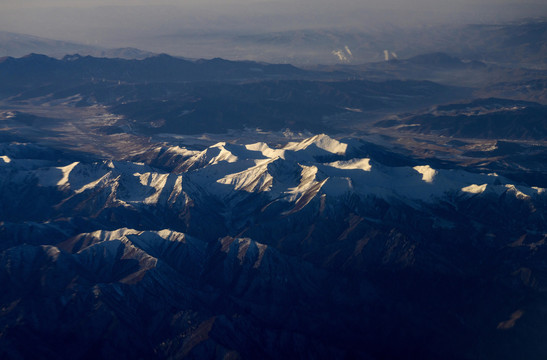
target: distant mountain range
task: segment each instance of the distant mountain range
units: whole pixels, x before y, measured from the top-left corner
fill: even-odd
[[[464,138],[499,139],[528,139],[543,140],[547,138],[547,106],[531,102],[490,98],[488,99],[480,99],[467,103],[438,106],[431,110],[417,115],[412,115],[400,121],[394,120],[387,120],[379,122],[377,126],[389,127],[394,125],[398,130],[422,133],[430,133],[444,136]]]
[[[192,37],[182,34],[156,38],[157,43],[149,46],[163,47],[167,52],[176,53],[184,43],[187,53],[210,53],[210,47],[215,46],[215,53],[231,59],[251,58],[273,62],[285,62],[302,65],[331,64],[341,63],[360,64],[385,60],[385,51],[396,54],[399,58],[403,59],[427,53],[443,52],[462,59],[481,61],[491,64],[538,69],[547,69],[546,43],[547,22],[543,16],[535,19],[525,19],[521,21],[490,24],[438,25],[406,27],[394,25],[388,28],[378,28],[365,30],[360,28],[340,29],[301,29],[278,32],[267,32],[251,34],[209,33],[201,37],[199,33]],[[343,57],[336,55],[339,50]],[[351,53],[345,51],[346,45]]]
[[[388,28],[366,29],[366,24],[361,28],[337,29],[299,29],[280,32],[257,32],[247,33],[213,30],[205,31],[180,31],[131,41],[133,47],[145,49],[157,53],[168,53],[186,58],[219,57],[235,60],[251,59],[273,63],[289,63],[310,66],[321,64],[350,64],[357,65],[384,60],[386,50],[391,60],[396,54],[401,60],[424,54],[442,52],[454,57],[471,61],[481,61],[489,64],[547,70],[546,54],[547,22],[544,17],[496,24],[445,25],[413,27],[408,28],[395,26]],[[0,32],[0,56],[20,57],[32,53],[39,53],[60,58],[65,55],[76,53],[101,57],[145,58],[150,52],[134,49],[106,49],[98,46],[46,39],[35,36]]]
[[[153,55],[153,53],[133,48],[123,48],[107,49],[102,47],[49,39],[36,36],[0,31],[0,57],[4,57],[8,56],[15,57],[19,57],[34,53],[43,54],[57,58],[61,58],[68,54],[75,54],[90,55],[100,57],[134,59],[142,59]]]
[[[268,130],[280,130],[287,127],[299,130],[328,131],[348,124],[327,121],[341,114],[357,114],[385,110],[405,109],[437,103],[449,99],[457,99],[470,92],[466,89],[436,84],[428,81],[407,81],[395,80],[379,81],[353,80],[349,74],[340,71],[328,72],[309,71],[285,64],[268,64],[246,61],[231,61],[220,59],[190,61],[165,55],[160,55],[140,60],[110,59],[71,55],[59,60],[42,55],[32,54],[24,57],[0,59],[0,97],[16,101],[60,102],[64,99],[73,99],[80,108],[100,104],[129,120],[133,129],[149,134],[167,132],[176,133],[223,132],[230,129],[257,128]]]
[[[227,80],[238,80],[259,78],[280,78],[305,74],[303,71],[291,65],[274,65],[251,62],[237,62],[218,59],[191,61],[170,56],[165,54],[154,56],[141,60],[113,59],[76,55],[66,55],[61,59],[57,59],[38,54],[30,54],[20,58],[7,57],[0,59],[0,75],[6,83],[23,86],[30,82],[35,84],[56,82],[60,90],[67,83],[79,84],[85,82],[122,81],[126,83],[162,82],[166,83],[173,82]]]

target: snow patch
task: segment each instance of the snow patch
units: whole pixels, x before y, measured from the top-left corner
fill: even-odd
[[[328,177],[321,181],[316,181],[318,170],[317,166],[311,166],[299,165],[302,169],[300,183],[297,187],[289,188],[286,194],[291,194],[288,198],[289,202],[296,200],[293,210],[288,211],[281,214],[288,215],[299,211],[303,208],[314,198],[329,179]]]
[[[73,190],[76,194],[81,193],[89,189],[93,189],[94,187],[107,183],[109,179],[110,180],[109,176],[111,175],[111,171],[98,179],[91,182],[80,187],[79,189],[75,186],[70,186],[74,189],[75,188],[78,190]]]
[[[42,247],[45,251],[48,257],[55,261],[57,260],[60,254],[60,250],[57,247],[53,246],[49,246],[45,245],[47,246],[42,246]]]
[[[146,173],[142,174],[138,173],[135,173],[134,176],[139,177],[140,183],[141,185],[146,186],[152,187],[155,191],[153,194],[145,198],[143,202],[146,204],[158,204],[159,197],[166,185],[169,174],[151,173]]]
[[[346,161],[336,161],[331,163],[325,164],[327,165],[336,168],[340,169],[349,170],[355,169],[356,170],[371,171],[370,159],[368,158],[363,158],[361,159],[354,159]]]
[[[0,156],[0,160],[2,160],[5,164],[6,162],[6,164],[11,162],[11,159],[7,156],[3,155],[5,156]]]
[[[72,170],[80,163],[76,162],[63,167],[51,167],[39,169],[36,173],[41,185],[46,186],[62,186],[69,185],[69,176]]]
[[[475,184],[471,184],[473,185],[470,185],[461,189],[461,191],[469,193],[477,194],[482,193],[486,190],[487,186],[487,184],[479,185]]]
[[[421,166],[416,166],[412,168],[421,174],[422,174],[422,179],[423,181],[428,183],[432,183],[435,177],[438,173],[437,171],[433,169],[428,165],[425,165]]]
[[[516,197],[520,199],[529,198],[530,196],[518,190],[514,185],[510,184],[506,184],[505,187],[506,187],[508,191],[510,191],[514,193]]]
[[[168,200],[170,204],[174,204],[182,193],[182,177],[178,176],[173,187],[173,189],[168,199]]]
[[[245,145],[246,150],[261,152],[264,156],[272,159],[276,158],[280,158],[285,159],[285,150],[281,149],[273,149],[269,147],[266,143],[262,142],[257,143]]]
[[[307,187],[307,184],[309,184],[315,180],[318,170],[319,169],[315,166],[310,166],[300,165],[302,169],[301,174],[301,183],[298,187]]]
[[[238,157],[236,156],[231,152],[225,148],[226,144],[225,142],[220,142],[210,147],[212,148],[216,148],[220,150],[218,154],[210,160],[209,164],[217,164],[218,162],[225,161],[229,163],[233,163],[238,161]]]
[[[115,230],[109,231],[103,230],[99,230],[89,233],[90,237],[91,236],[100,242],[118,240],[122,238],[127,235],[133,235],[142,233],[142,231],[126,228],[120,228]]]
[[[296,143],[294,142],[289,143],[283,148],[286,150],[299,151],[307,149],[310,145],[314,145],[318,148],[326,151],[333,154],[342,155],[346,153],[348,145],[332,138],[324,134],[320,134],[304,140],[301,142]]]
[[[273,182],[273,177],[266,171],[267,167],[262,164],[237,173],[224,176],[215,182],[226,185],[232,185],[234,190],[239,190],[248,192],[263,191],[269,191]]]
[[[175,146],[171,147],[169,147],[166,151],[166,153],[170,153],[174,155],[180,155],[184,157],[190,157],[200,153],[200,151],[194,150],[189,150],[183,147]]]
[[[185,242],[186,238],[185,234],[167,229],[164,229],[157,232],[157,234],[162,238],[166,240],[168,240],[176,242]]]
[[[57,182],[57,186],[70,185],[68,181],[69,179],[70,172],[79,164],[79,162],[75,162],[73,163],[68,165],[64,167],[57,167],[57,169],[61,170],[62,174],[62,178]]]

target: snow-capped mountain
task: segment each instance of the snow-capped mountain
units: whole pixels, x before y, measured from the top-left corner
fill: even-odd
[[[434,203],[450,198],[463,198],[479,194],[497,196],[504,194],[520,199],[539,199],[545,191],[541,188],[516,185],[495,173],[483,174],[472,173],[459,169],[435,169],[428,164],[403,166],[387,166],[368,157],[359,157],[359,143],[352,140],[346,143],[333,139],[326,135],[318,135],[300,142],[291,142],[273,149],[267,143],[241,144],[218,143],[200,151],[177,147],[150,149],[149,153],[162,153],[157,159],[153,159],[154,167],[138,162],[116,161],[104,161],[91,163],[73,162],[63,166],[52,166],[42,160],[17,159],[3,154],[1,158],[4,184],[22,184],[30,182],[45,190],[58,193],[63,199],[56,206],[59,210],[82,197],[89,199],[90,194],[108,193],[109,206],[123,207],[160,206],[182,206],[192,199],[198,200],[203,197],[212,197],[227,206],[246,197],[259,194],[268,202],[280,201],[289,207],[297,204],[302,208],[314,198],[324,196],[332,198],[343,196],[373,197],[389,201],[393,199],[407,204]]]
[[[396,358],[413,351],[426,358],[442,354],[447,344],[471,345],[475,351],[492,351],[472,339],[481,334],[501,343],[514,311],[540,312],[541,306],[521,300],[522,291],[542,294],[546,287],[542,255],[546,230],[546,192],[542,188],[525,186],[492,173],[472,173],[461,169],[389,157],[389,150],[377,159],[366,142],[353,138],[337,140],[323,134],[300,141],[280,144],[220,142],[202,149],[165,145],[152,146],[129,161],[76,159],[60,160],[43,146],[17,143],[2,146],[0,158],[0,194],[1,282],[9,285],[0,299],[2,305],[0,346],[3,357],[79,358],[94,357],[111,358],[256,357],[373,358],[387,354]],[[523,316],[522,329],[532,326]]]
[[[528,20],[514,24],[478,25],[451,28],[427,27],[413,31],[413,43],[398,36],[317,30],[259,34],[239,39],[247,44],[260,43],[258,52],[279,59],[279,65],[247,60],[238,46],[229,58],[190,60],[191,46],[177,46],[185,58],[145,53],[131,49],[107,51],[88,48],[79,53],[0,58],[0,359],[545,359],[547,326],[547,175],[547,71],[542,68],[545,21]],[[23,48],[77,48],[72,44],[23,37],[15,39]],[[215,47],[214,33],[193,34],[198,37],[218,57],[232,36],[222,33],[222,47]],[[312,65],[322,58],[343,54],[352,64]],[[273,48],[288,41],[300,49],[276,57]],[[300,68],[290,65],[303,50],[312,61]],[[383,61],[358,65],[358,58]],[[167,42],[183,39],[179,35],[163,37]],[[306,43],[314,43],[319,52],[309,52]]]

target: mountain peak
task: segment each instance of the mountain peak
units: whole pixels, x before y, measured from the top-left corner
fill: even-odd
[[[307,149],[311,146],[314,146],[318,149],[320,149],[332,154],[337,155],[345,155],[348,147],[348,145],[332,138],[325,134],[320,134],[309,138],[297,143],[290,143],[283,149],[297,151]]]

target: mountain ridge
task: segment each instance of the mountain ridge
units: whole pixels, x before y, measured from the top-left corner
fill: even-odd
[[[512,326],[525,333],[535,328],[529,318],[541,315],[541,306],[522,301],[522,293],[544,296],[543,263],[546,189],[525,186],[494,174],[476,174],[400,157],[356,139],[337,139],[320,134],[301,140],[281,144],[217,142],[203,149],[154,146],[128,160],[64,159],[40,146],[11,143],[0,147],[0,202],[0,281],[9,285],[0,297],[2,303],[0,354],[9,358],[34,356],[67,358],[142,356],[161,358],[188,356],[222,358],[309,356],[335,358],[388,356],[401,359],[411,352],[433,359],[446,352],[446,346],[456,346],[455,358],[478,352],[509,358],[520,352],[520,338],[507,341],[504,321],[519,308],[527,313]],[[475,340],[482,333],[501,346],[493,348]],[[540,342],[528,337],[525,344],[532,348]],[[424,318],[422,313],[433,314],[433,320]]]

